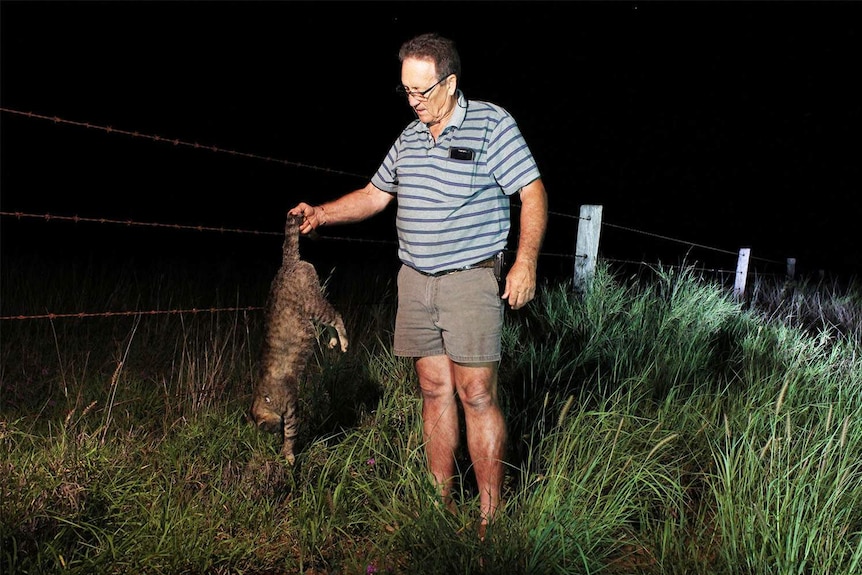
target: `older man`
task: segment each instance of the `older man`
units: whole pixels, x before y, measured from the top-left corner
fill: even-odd
[[[429,469],[447,506],[452,509],[451,487],[456,473],[455,456],[460,437],[457,403],[460,399],[465,417],[467,444],[480,494],[480,536],[500,505],[506,446],[506,424],[498,402],[497,382],[505,301],[516,311],[531,301],[536,293],[537,260],[547,225],[547,195],[535,161],[513,117],[504,108],[488,102],[466,99],[458,85],[462,65],[453,41],[435,34],[423,34],[405,42],[400,48],[401,84],[399,88],[418,117],[400,133],[368,185],[322,205],[299,204],[290,211],[305,217],[301,230],[305,234],[319,226],[358,222],[381,212],[397,197],[396,228],[399,242],[398,303],[393,348],[397,356],[414,358],[421,392],[424,439]],[[521,207],[516,254],[500,294],[501,256],[507,244],[510,227],[510,195],[519,195]]]

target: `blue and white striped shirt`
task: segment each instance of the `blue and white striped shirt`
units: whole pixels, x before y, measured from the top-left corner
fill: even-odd
[[[449,122],[435,143],[427,126],[417,119],[406,127],[392,146],[371,181],[379,189],[397,195],[396,231],[399,240],[398,257],[402,262],[423,272],[432,273],[463,267],[487,259],[505,248],[510,228],[510,196],[541,176],[536,163],[513,117],[502,107],[483,101],[467,100],[458,90],[458,104]]]

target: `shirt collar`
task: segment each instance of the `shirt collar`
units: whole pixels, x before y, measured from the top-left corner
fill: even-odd
[[[456,91],[456,97],[457,101],[455,109],[450,117],[449,121],[443,131],[446,132],[451,127],[457,128],[460,127],[466,115],[466,110],[468,102],[462,91],[458,88]],[[429,132],[430,130],[428,126],[421,122],[417,122],[416,130],[419,132]]]

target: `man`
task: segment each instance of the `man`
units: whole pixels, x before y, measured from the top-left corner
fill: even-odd
[[[487,102],[467,100],[458,86],[462,66],[453,41],[435,34],[423,34],[405,42],[400,49],[402,92],[418,118],[403,130],[368,185],[317,207],[301,202],[289,212],[304,216],[301,232],[306,234],[320,226],[358,222],[381,212],[397,197],[396,227],[399,243],[398,303],[394,339],[394,354],[414,358],[422,399],[423,430],[429,469],[448,508],[453,509],[451,494],[459,436],[457,400],[461,401],[465,417],[468,448],[480,494],[480,536],[500,504],[506,445],[506,424],[496,396],[505,300],[516,311],[535,298],[537,261],[547,224],[547,196],[537,165],[513,118],[505,109]],[[506,246],[510,227],[509,196],[518,193],[521,205],[517,251],[501,295],[494,265]]]

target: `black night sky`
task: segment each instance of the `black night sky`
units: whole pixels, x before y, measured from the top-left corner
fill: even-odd
[[[552,213],[544,253],[572,253],[578,210],[581,204],[602,204],[605,222],[619,226],[603,229],[601,252],[612,259],[678,262],[689,248],[631,232],[627,228],[730,251],[751,246],[753,256],[781,262],[787,257],[798,257],[800,267],[856,275],[862,267],[859,219],[862,214],[862,81],[862,3],[854,2],[157,2],[52,2],[3,0],[0,4],[0,170],[1,211],[280,231],[285,211],[301,200],[317,203],[364,185],[413,113],[393,89],[399,82],[398,46],[419,32],[438,31],[457,40],[463,62],[461,87],[469,98],[498,102],[514,114],[543,171]],[[4,257],[26,246],[41,250],[78,247],[77,233],[109,248],[123,245],[106,235],[125,232],[96,225],[35,222],[27,225],[5,215],[0,221]],[[383,215],[361,225],[328,230],[338,236],[395,239],[392,218]],[[106,131],[104,127],[237,152],[233,154]],[[128,235],[157,256],[161,231]],[[736,257],[722,253],[712,265],[733,269]],[[716,255],[700,251],[692,257],[711,261]],[[26,116],[21,112],[63,120],[58,122]]]

